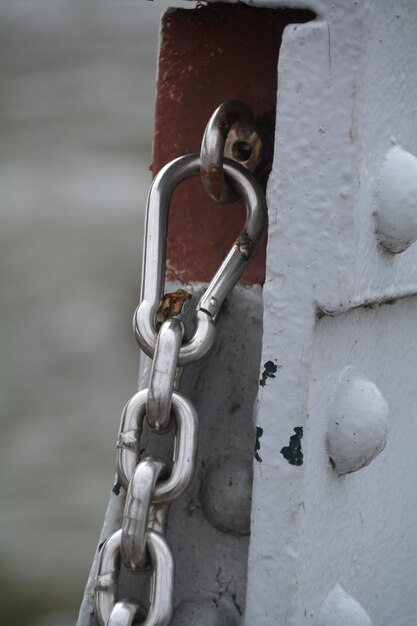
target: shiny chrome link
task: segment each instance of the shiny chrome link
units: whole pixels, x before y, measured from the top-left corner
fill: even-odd
[[[176,433],[174,460],[171,475],[165,480],[161,481],[156,484],[153,500],[154,503],[168,502],[181,496],[191,483],[194,475],[197,449],[198,427],[198,420],[196,412],[191,402],[175,391],[172,396],[172,413],[175,421]],[[117,469],[118,477],[121,484],[126,491],[135,471],[138,460],[138,454],[146,409],[147,389],[136,393],[126,406],[122,416],[120,431],[117,446],[118,450]]]
[[[121,562],[120,551],[120,542],[122,530],[118,530],[110,536],[102,547],[99,557],[96,578],[94,600],[94,608],[97,621],[100,626],[105,626],[117,599],[117,588]]]
[[[171,550],[165,539],[157,532],[148,529],[146,536],[146,545],[150,558],[152,575],[150,605],[147,616],[140,626],[168,626],[172,616],[173,608],[174,576],[174,563]],[[112,534],[102,548],[99,558],[94,598],[95,602],[94,609],[99,626],[108,626],[108,621],[116,604],[118,579],[120,571],[120,555],[121,529]]]
[[[172,404],[173,414],[176,424],[176,430],[175,447],[173,457],[173,465],[171,474],[167,479],[157,482],[154,493],[153,503],[167,503],[182,496],[191,484],[195,473],[196,465],[199,423],[196,411],[192,403],[179,393],[174,392],[172,398]]]
[[[137,621],[146,614],[143,608],[139,603],[131,601],[120,601],[115,604],[108,620],[107,626],[132,626],[135,621]]]
[[[134,395],[128,402],[123,410],[117,442],[117,475],[120,483],[125,491],[127,492],[129,484],[138,463],[138,456],[140,448],[140,442],[143,430],[143,422],[145,415],[148,392],[146,388]]]
[[[150,606],[147,618],[141,626],[168,626],[172,618],[174,599],[174,583],[175,569],[174,562],[171,550],[164,537],[152,530],[148,530],[147,537],[147,548],[149,552],[153,570],[151,585],[151,593]]]
[[[262,142],[256,130],[255,120],[251,109],[243,102],[236,100],[230,100],[221,104],[212,115],[206,127],[201,146],[201,179],[205,190],[210,197],[217,202],[234,202],[238,197],[234,189],[230,187],[224,175],[223,160],[225,156],[235,159],[251,171],[255,170],[261,162]]]
[[[124,510],[122,525],[122,532],[120,550],[123,563],[130,571],[135,572],[143,567],[146,562],[146,535],[149,525],[149,513],[157,479],[165,466],[163,462],[153,458],[147,457],[138,464],[132,479],[129,484]]]
[[[148,424],[154,431],[163,432],[169,428],[170,424],[171,402],[177,368],[178,358],[180,348],[184,332],[183,324],[175,318],[171,318],[164,321],[159,331],[150,376],[146,409],[146,416]]]
[[[267,210],[263,191],[253,176],[240,165],[228,159],[224,159],[223,166],[226,174],[232,182],[237,192],[245,202],[247,214],[245,225],[237,240],[197,306],[196,325],[193,336],[181,346],[177,364],[182,365],[195,361],[205,355],[210,348],[214,339],[214,323],[224,299],[233,288],[246,268],[247,262],[256,251],[262,240],[266,226]],[[145,231],[147,233],[145,242],[142,275],[141,303],[135,313],[134,324],[136,338],[140,346],[148,356],[153,356],[157,337],[155,318],[163,293],[165,272],[166,232],[167,217],[171,196],[176,186],[184,179],[198,174],[200,170],[200,160],[198,155],[192,154],[176,159],[164,167],[154,179],[149,195]]]
[[[117,473],[119,482],[127,493],[129,482],[133,475],[137,464],[143,427],[143,422],[146,409],[147,393],[147,389],[138,392],[128,401],[123,410],[117,442]]]

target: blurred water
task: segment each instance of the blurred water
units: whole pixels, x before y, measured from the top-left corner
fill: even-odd
[[[2,354],[0,376],[0,487],[1,491],[0,536],[0,613],[4,622],[19,626],[66,626],[74,623],[114,474],[115,439],[122,407],[136,389],[138,351],[131,330],[131,318],[138,299],[144,201],[149,183],[158,20],[163,7],[180,2],[57,0],[12,0],[0,2],[0,160],[1,216],[0,245]]]

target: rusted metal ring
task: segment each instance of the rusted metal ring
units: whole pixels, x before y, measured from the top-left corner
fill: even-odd
[[[262,143],[256,128],[255,120],[251,109],[244,103],[238,100],[230,100],[221,104],[212,115],[206,127],[202,142],[200,155],[201,161],[201,180],[207,194],[215,201],[224,203],[236,201],[239,196],[230,185],[225,176],[223,162],[225,156],[238,162],[253,173],[258,167],[261,161]]]

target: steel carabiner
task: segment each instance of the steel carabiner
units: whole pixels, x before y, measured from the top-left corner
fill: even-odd
[[[178,365],[184,365],[203,357],[210,348],[214,339],[214,324],[222,304],[243,273],[249,260],[257,250],[265,233],[267,218],[267,211],[264,193],[256,179],[241,165],[229,159],[224,159],[224,169],[229,181],[245,203],[247,215],[243,229],[197,305],[195,330],[191,338],[182,344],[179,354]],[[190,154],[176,159],[165,166],[154,179],[148,196],[142,271],[141,302],[135,313],[134,320],[134,327],[136,338],[140,346],[148,356],[153,356],[158,332],[155,317],[164,292],[165,274],[167,220],[170,202],[173,191],[182,180],[199,174],[201,162],[198,154]]]

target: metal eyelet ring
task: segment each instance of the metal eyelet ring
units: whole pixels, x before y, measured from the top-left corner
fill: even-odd
[[[165,466],[163,462],[151,457],[147,457],[138,464],[128,488],[122,523],[122,531],[120,551],[123,563],[130,571],[135,572],[143,568],[146,563],[146,536],[149,525],[149,513],[153,495],[158,477]]]
[[[139,603],[131,601],[119,601],[114,606],[107,623],[107,626],[133,626],[135,621],[142,618],[145,613],[143,607]]]
[[[172,413],[176,429],[175,451],[173,456],[174,460],[171,474],[167,479],[159,481],[156,485],[152,502],[157,503],[169,502],[181,496],[190,485],[194,475],[197,450],[198,426],[198,420],[196,412],[191,402],[175,391],[172,396]],[[127,490],[138,463],[138,453],[145,415],[148,390],[146,389],[135,394],[127,404],[123,412],[117,446],[117,468],[118,478],[123,488]]]
[[[201,179],[205,190],[210,197],[217,202],[227,203],[237,200],[238,196],[235,191],[226,181],[223,168],[223,160],[225,156],[234,158],[251,171],[255,171],[261,161],[262,143],[256,128],[256,124],[252,111],[249,106],[238,100],[230,100],[223,103],[214,111],[206,127],[202,141],[201,150]],[[235,154],[235,150],[240,146],[249,151],[247,155]]]
[[[266,226],[267,212],[263,190],[250,172],[237,163],[229,159],[223,159],[223,167],[229,181],[245,203],[247,215],[244,227],[226,258],[210,283],[208,288],[197,306],[196,324],[193,336],[180,347],[178,365],[184,365],[203,357],[211,347],[214,339],[214,323],[224,300],[233,288],[243,273],[249,260],[257,250],[263,238]],[[167,218],[172,194],[177,185],[186,178],[198,175],[200,171],[200,155],[191,154],[176,159],[161,169],[152,184],[148,199],[145,231],[148,235],[145,242],[142,274],[141,303],[135,313],[134,326],[137,341],[142,349],[148,356],[153,357],[158,333],[155,323],[155,317],[164,292]]]
[[[146,546],[150,556],[152,571],[151,596],[149,611],[145,620],[141,622],[141,626],[168,626],[173,612],[174,572],[174,562],[171,550],[164,537],[155,531],[148,530],[146,537]],[[117,592],[121,558],[120,551],[120,544],[122,531],[118,530],[110,536],[102,547],[99,558],[96,579],[94,599],[94,608],[97,621],[100,626],[108,626],[108,621],[117,602]]]

